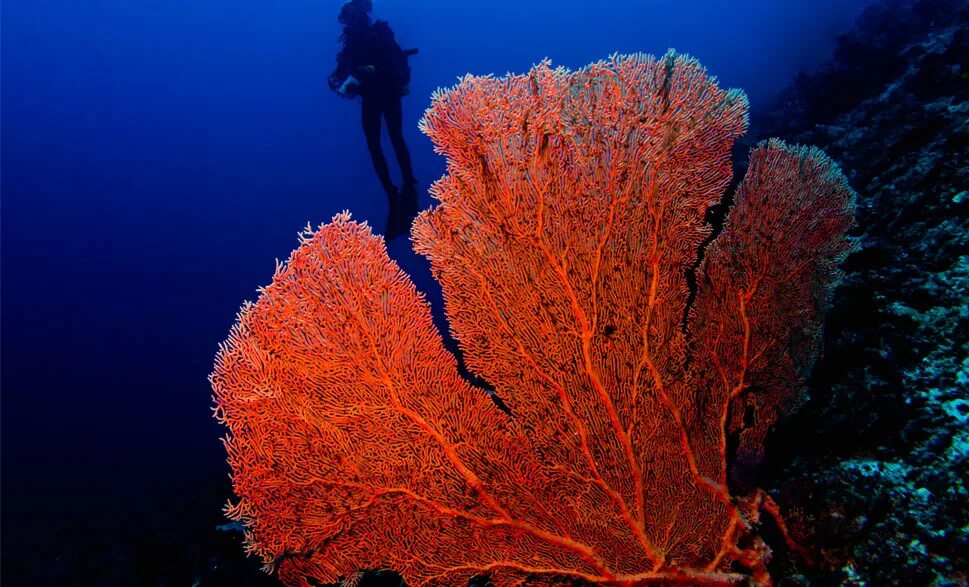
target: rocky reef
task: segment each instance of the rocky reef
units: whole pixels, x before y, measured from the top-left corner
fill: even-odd
[[[815,374],[811,395],[797,415],[777,428],[762,482],[792,512],[791,524],[818,553],[820,561],[811,568],[777,552],[775,576],[795,584],[896,585],[967,585],[969,579],[969,253],[969,2],[962,0],[889,0],[867,9],[854,31],[840,38],[836,53],[816,73],[801,75],[770,110],[755,116],[752,138],[772,136],[819,146],[840,163],[859,195],[856,234],[861,249],[847,260],[847,278],[836,297],[827,325],[825,355]]]

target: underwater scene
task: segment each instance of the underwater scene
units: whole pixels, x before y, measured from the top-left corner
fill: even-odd
[[[0,111],[0,580],[4,586],[286,587],[737,586],[967,586],[969,570],[969,0],[672,0],[443,2],[439,0],[186,1],[174,0],[9,0],[1,6],[2,96]]]

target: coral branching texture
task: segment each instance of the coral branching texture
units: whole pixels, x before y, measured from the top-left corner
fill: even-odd
[[[730,149],[747,125],[747,100],[738,90],[723,91],[694,59],[671,52],[664,57],[618,56],[574,72],[539,64],[526,75],[463,79],[455,88],[437,93],[421,125],[448,160],[448,173],[431,188],[440,205],[420,215],[411,231],[417,251],[427,256],[443,288],[450,325],[471,370],[494,387],[513,415],[499,409],[484,390],[466,383],[432,323],[429,305],[387,255],[382,239],[344,214],[304,238],[255,303],[243,307],[211,375],[238,500],[228,512],[246,525],[248,546],[290,586],[331,582],[363,569],[394,568],[412,585],[456,585],[487,573],[496,585],[583,580],[610,584],[766,582],[767,547],[756,535],[759,505],[773,505],[762,493],[736,497],[727,486],[732,461],[757,462],[766,429],[797,401],[817,352],[819,328],[841,259],[851,247],[844,235],[852,220],[853,195],[837,167],[820,151],[769,141],[756,148],[723,233],[707,249],[693,297],[686,277],[711,229],[703,220],[707,208],[719,202],[731,178]]]

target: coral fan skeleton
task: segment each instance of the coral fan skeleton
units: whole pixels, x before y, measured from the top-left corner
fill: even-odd
[[[303,239],[255,303],[246,303],[219,354],[211,378],[238,500],[227,512],[246,526],[247,546],[290,586],[335,581],[362,569],[397,569],[410,585],[457,585],[487,573],[495,585],[581,581],[608,585],[768,583],[768,547],[757,535],[760,513],[778,509],[761,490],[734,496],[728,483],[734,464],[759,462],[767,429],[796,404],[818,350],[820,328],[841,260],[852,247],[844,235],[852,221],[853,194],[836,165],[818,150],[770,141],[757,146],[722,233],[705,249],[693,299],[686,278],[711,230],[703,213],[721,199],[731,179],[730,149],[747,127],[747,100],[740,91],[723,91],[695,60],[671,51],[665,57],[617,56],[574,72],[540,63],[526,75],[463,78],[455,88],[436,93],[421,126],[448,161],[447,174],[431,188],[439,204],[419,216],[411,231],[416,251],[428,257],[444,292],[448,319],[470,370],[492,385],[514,415],[499,409],[487,392],[465,381],[434,327],[428,303],[388,255],[383,240],[342,213]]]

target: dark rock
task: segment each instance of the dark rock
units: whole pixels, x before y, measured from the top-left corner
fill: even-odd
[[[822,561],[815,569],[800,568],[797,576],[814,584],[923,585],[966,585],[969,580],[969,416],[969,147],[969,2],[962,0],[889,0],[867,10],[854,31],[842,37],[834,57],[817,72],[801,76],[771,111],[755,117],[752,138],[772,136],[819,146],[841,164],[859,194],[856,235],[862,248],[846,262],[847,275],[828,318],[824,357],[815,373],[810,400],[771,439],[766,481],[783,505],[794,508],[801,525],[813,529],[812,543]],[[791,573],[796,563],[779,559],[776,566]]]

